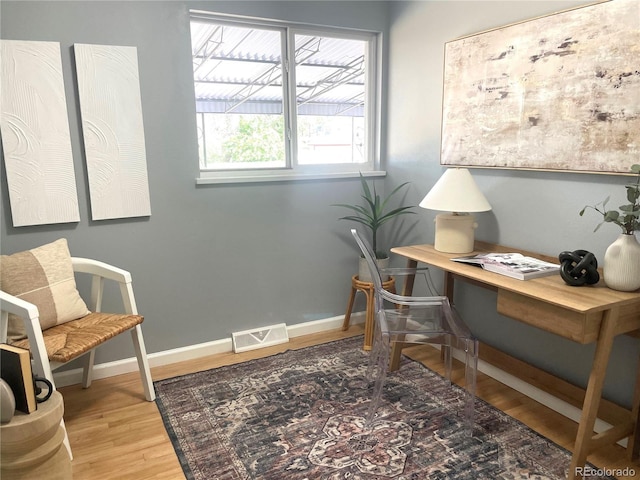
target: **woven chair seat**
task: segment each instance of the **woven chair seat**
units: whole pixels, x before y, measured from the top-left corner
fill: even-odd
[[[90,313],[84,317],[52,327],[42,332],[49,360],[54,362],[65,363],[87,352],[101,344],[105,341],[121,333],[133,328],[144,321],[143,316],[137,315],[102,313]],[[29,349],[29,343],[28,339],[13,342],[16,346]]]

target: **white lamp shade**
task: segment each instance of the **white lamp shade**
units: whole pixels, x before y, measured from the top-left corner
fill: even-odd
[[[462,168],[449,168],[442,176],[420,203],[419,206],[423,208],[441,211],[458,212],[479,212],[491,210],[491,206],[476,184],[468,169]]]

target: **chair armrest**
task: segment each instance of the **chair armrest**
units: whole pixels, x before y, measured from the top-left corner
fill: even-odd
[[[401,276],[406,275],[425,274],[429,271],[429,267],[409,268],[387,267],[389,268],[381,268],[379,272],[391,275],[397,275]]]
[[[39,318],[39,312],[36,306],[26,301],[0,290],[0,309],[16,315],[22,318],[30,319]]]
[[[394,304],[408,306],[428,306],[437,305],[450,302],[446,296],[431,296],[425,297],[409,296],[405,296],[392,293],[386,290],[382,290],[381,294],[382,298]]]
[[[75,257],[71,258],[74,272],[86,273],[95,275],[121,283],[132,283],[132,278],[130,272],[97,260]]]
[[[94,311],[98,312],[102,311],[102,304],[104,281],[105,279],[115,281],[119,284],[125,312],[129,314],[138,314],[133,292],[132,283],[132,277],[130,272],[97,260],[75,257],[71,257],[74,272],[85,273],[93,275],[91,291],[91,300],[89,304],[89,308]]]
[[[2,312],[2,320],[1,331],[2,341],[6,341],[8,313],[14,314],[23,319],[26,333],[29,341],[33,359],[33,371],[36,375],[43,376],[52,381],[53,378],[39,321],[39,312],[37,306],[31,303],[0,290],[0,309]]]
[[[424,277],[424,281],[426,285],[427,296],[431,296],[440,297],[440,295],[436,288],[430,275],[430,271],[429,267],[421,267],[413,268],[405,267],[403,268],[392,267],[380,269],[380,273],[396,277],[415,277],[416,275],[420,275]]]

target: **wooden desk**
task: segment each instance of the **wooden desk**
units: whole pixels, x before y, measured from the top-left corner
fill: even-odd
[[[615,442],[626,437],[630,437],[627,449],[631,458],[637,458],[640,445],[639,433],[636,427],[640,400],[640,389],[637,381],[633,407],[624,420],[605,432],[595,435],[593,431],[600,401],[606,370],[615,336],[640,329],[640,292],[620,292],[609,289],[602,283],[588,287],[572,287],[565,284],[559,275],[545,277],[524,281],[489,272],[475,266],[450,261],[461,254],[450,254],[436,251],[431,244],[393,248],[391,252],[408,258],[408,267],[415,267],[420,262],[444,270],[445,293],[453,303],[454,280],[461,280],[497,291],[497,311],[506,316],[582,344],[596,342],[596,349],[583,404],[581,417],[569,472],[569,479],[581,478],[576,473],[577,468],[585,465],[588,454],[599,446]],[[557,263],[556,259],[534,253],[476,241],[476,253],[487,252],[518,252]],[[410,280],[405,284],[403,294],[410,295],[413,286]]]

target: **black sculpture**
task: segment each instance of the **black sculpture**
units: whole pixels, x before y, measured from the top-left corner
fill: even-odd
[[[572,252],[566,251],[559,253],[559,260],[561,264],[560,274],[565,283],[571,286],[582,286],[586,284],[591,285],[599,282],[600,276],[597,270],[598,266],[596,258],[592,253],[585,250],[576,250]]]

